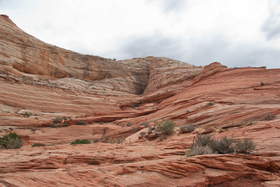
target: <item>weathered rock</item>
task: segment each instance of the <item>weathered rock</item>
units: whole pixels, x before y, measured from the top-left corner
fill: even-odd
[[[250,68],[228,68],[216,62],[204,67],[199,67],[166,58],[150,57],[116,61],[95,56],[83,55],[47,44],[23,32],[6,16],[1,15],[0,20],[0,136],[14,131],[23,138],[24,146],[16,150],[0,150],[0,186],[154,186],[241,186],[280,186],[280,129],[279,125],[280,103],[280,69]],[[194,139],[199,134],[211,134],[217,139],[225,136],[239,139],[250,138],[257,144],[257,150],[251,155],[234,154],[220,155],[216,154],[186,157],[184,152],[191,147]],[[179,127],[192,124],[196,129],[190,133],[175,133],[162,140],[144,137],[157,121],[173,120]],[[94,143],[86,145],[70,145],[71,142],[78,139],[87,139]],[[46,146],[32,147],[35,143]]]

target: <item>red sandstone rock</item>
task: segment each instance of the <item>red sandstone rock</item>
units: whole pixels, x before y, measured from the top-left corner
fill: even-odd
[[[0,20],[0,135],[15,132],[23,137],[25,146],[16,150],[0,150],[0,186],[149,186],[185,186],[230,186],[234,187],[243,186],[280,186],[280,129],[279,125],[280,103],[280,69],[250,68],[228,68],[217,62],[204,67],[198,67],[165,58],[150,57],[116,61],[94,56],[83,55],[47,44],[23,32],[6,16],[1,15]],[[191,145],[195,136],[208,133],[217,138],[226,136],[239,139],[250,138],[258,145],[256,151],[250,155],[235,154],[221,155],[216,154],[186,157],[185,152]],[[157,139],[149,141],[141,137],[141,133],[158,122],[166,119],[175,121],[177,128],[183,125],[191,124],[198,128],[191,133],[180,134],[176,133],[161,141]],[[87,145],[69,145],[75,139],[87,139],[97,142]],[[54,121],[59,117],[65,117],[62,127],[55,126]],[[40,147],[31,147],[35,142],[47,145]]]

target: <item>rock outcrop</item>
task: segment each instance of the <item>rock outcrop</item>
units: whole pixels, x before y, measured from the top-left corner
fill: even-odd
[[[272,187],[280,186],[280,81],[280,69],[252,68],[229,68],[217,62],[204,67],[195,66],[167,58],[151,57],[122,60],[118,61],[95,56],[84,55],[47,44],[25,33],[6,16],[0,15],[0,136],[14,131],[24,139],[24,146],[15,150],[0,150],[0,186],[161,186],[228,186],[236,187],[240,186]],[[239,139],[250,138],[257,144],[256,151],[249,155],[239,154],[230,154],[220,155],[216,154],[186,157],[185,152],[190,148],[195,137],[200,134],[210,134],[217,138],[228,137]],[[193,125],[196,130],[184,134],[176,133],[164,139],[147,140],[141,136],[158,122],[170,119],[176,123],[176,131],[183,125]],[[94,143],[86,145],[69,145],[75,139],[87,139]]]

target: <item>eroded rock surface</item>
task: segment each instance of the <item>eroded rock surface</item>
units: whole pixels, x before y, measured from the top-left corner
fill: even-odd
[[[204,67],[198,67],[171,59],[154,57],[138,58],[118,61],[94,56],[83,55],[47,44],[25,33],[3,14],[0,18],[0,136],[14,131],[24,139],[24,147],[14,150],[0,150],[0,186],[143,186],[185,186],[214,186],[225,187],[252,186],[269,187],[280,186],[280,73],[280,69],[252,68],[228,68],[217,62]],[[239,139],[250,138],[257,144],[256,151],[250,155],[236,154],[217,155],[217,154],[186,157],[185,153],[190,147],[197,134],[211,134],[217,138],[226,136]],[[158,122],[170,119],[176,123],[176,133],[163,139],[147,140],[142,135]],[[196,128],[191,132],[182,134],[178,133],[178,127],[191,124]],[[84,145],[69,145],[75,139],[87,139],[95,143]],[[31,147],[35,144],[44,144],[45,146]]]

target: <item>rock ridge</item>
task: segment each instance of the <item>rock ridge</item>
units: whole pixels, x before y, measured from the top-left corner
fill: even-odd
[[[229,68],[217,62],[204,66],[195,66],[172,59],[161,57],[151,57],[116,60],[94,56],[80,54],[51,45],[37,39],[21,30],[6,16],[0,15],[0,136],[14,131],[23,139],[24,145],[19,149],[0,149],[0,186],[25,186],[32,187],[42,186],[51,187],[62,186],[139,187],[171,187],[175,186],[194,187],[214,186],[219,187],[241,187],[245,186],[264,187],[273,187],[280,186],[280,127],[280,69],[271,69],[250,67],[242,68]],[[216,138],[228,137],[236,139],[252,139],[256,145],[256,150],[251,154],[214,154],[185,157],[186,150],[191,148],[194,138],[204,134],[210,135]],[[153,129],[159,123],[168,119],[175,123],[175,132],[164,139],[157,138],[149,140],[143,136]],[[92,144],[72,145],[71,141],[87,139]],[[186,125],[194,128],[193,132],[181,133],[180,129]]]

